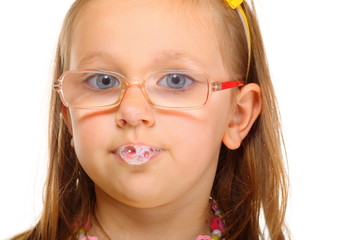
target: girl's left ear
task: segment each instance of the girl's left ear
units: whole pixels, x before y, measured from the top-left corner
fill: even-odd
[[[239,148],[243,140],[247,135],[255,121],[259,115],[261,111],[262,107],[262,103],[261,92],[260,86],[254,83],[250,83],[242,87],[236,94],[236,101],[234,104],[234,109],[222,140],[225,145],[232,150]]]

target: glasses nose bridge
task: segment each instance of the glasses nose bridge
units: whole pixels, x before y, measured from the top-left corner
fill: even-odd
[[[126,91],[128,87],[133,86],[137,86],[141,88],[143,91],[144,85],[145,87],[145,82],[146,80],[141,78],[133,77],[123,77],[122,80],[125,84],[125,89]]]
[[[124,77],[126,78],[122,78],[123,83],[125,83],[125,87],[123,88],[122,93],[120,97],[120,102],[122,102],[124,97],[125,97],[126,93],[130,86],[131,87],[136,87],[140,88],[141,91],[146,100],[149,102],[149,99],[148,94],[145,87],[145,81],[144,79],[142,80],[138,78],[132,78]]]

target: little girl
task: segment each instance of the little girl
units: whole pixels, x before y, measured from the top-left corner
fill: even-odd
[[[143,239],[170,240],[265,239],[265,231],[269,239],[280,240],[287,237],[284,223],[287,195],[287,178],[283,164],[279,118],[260,33],[253,6],[241,0],[181,0],[175,1],[153,0],[136,1],[124,0],[76,0],[66,16],[58,44],[54,76],[54,87],[51,102],[49,139],[50,161],[45,191],[43,212],[37,224],[31,229],[12,239],[59,239],[138,240]]]

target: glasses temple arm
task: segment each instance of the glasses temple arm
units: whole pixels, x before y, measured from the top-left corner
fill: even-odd
[[[218,91],[232,88],[239,87],[245,85],[245,82],[240,80],[235,81],[219,82],[212,82],[211,87],[212,87],[212,91]]]

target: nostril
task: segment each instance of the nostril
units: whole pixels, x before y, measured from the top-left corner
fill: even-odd
[[[120,127],[132,126],[145,125],[149,126],[150,125],[154,122],[154,118],[153,113],[148,105],[136,106],[123,105],[121,104],[116,114],[116,124]]]
[[[126,122],[124,119],[118,119],[117,121],[116,119],[116,123],[119,127],[123,127],[126,126],[127,123]]]

